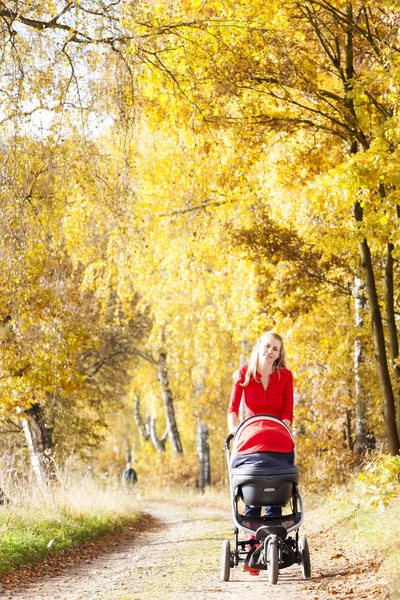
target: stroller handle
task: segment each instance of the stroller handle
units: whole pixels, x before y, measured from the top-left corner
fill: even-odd
[[[229,448],[230,443],[233,438],[234,438],[234,434],[230,433],[226,438],[225,440],[224,447],[224,451],[227,451]]]

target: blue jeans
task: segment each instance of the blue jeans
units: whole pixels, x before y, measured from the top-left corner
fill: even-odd
[[[281,516],[282,514],[282,508],[277,506],[266,506],[265,508],[266,516]],[[252,516],[256,517],[261,516],[261,513],[262,507],[251,507],[246,505],[245,508],[245,515],[250,517]]]

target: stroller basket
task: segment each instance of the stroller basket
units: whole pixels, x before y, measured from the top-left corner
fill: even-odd
[[[232,488],[237,491],[238,496],[249,506],[264,506],[268,505],[283,506],[287,504],[293,495],[294,485],[297,485],[299,478],[298,467],[286,467],[285,471],[277,472],[278,468],[264,469],[261,474],[261,469],[252,469],[250,465],[239,467],[231,470],[232,484]]]

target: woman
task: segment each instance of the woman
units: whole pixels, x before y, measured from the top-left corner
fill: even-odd
[[[252,351],[248,364],[241,367],[234,373],[234,382],[228,410],[228,426],[230,433],[235,433],[237,428],[238,415],[241,399],[244,394],[245,412],[245,418],[262,413],[278,417],[290,428],[293,418],[293,375],[286,367],[286,359],[283,341],[280,335],[272,331],[268,331],[261,336]],[[246,507],[245,515],[250,516],[261,516],[261,507]],[[268,516],[280,515],[282,510],[278,507],[266,507],[266,512]]]
[[[265,413],[280,418],[289,428],[292,424],[294,403],[293,390],[293,375],[286,367],[286,359],[283,340],[278,334],[272,331],[268,331],[261,336],[252,351],[248,364],[238,369],[234,375],[234,382],[228,410],[228,424],[229,432],[234,434],[237,428],[238,413],[242,397],[244,395],[245,411],[245,419],[256,414]],[[245,516],[261,516],[261,507],[255,507],[245,506]],[[281,507],[266,506],[266,516],[278,516],[282,514]],[[249,571],[251,575],[259,575],[259,570],[250,568],[245,562],[244,570]]]

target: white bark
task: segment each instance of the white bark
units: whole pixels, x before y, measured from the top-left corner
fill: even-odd
[[[23,429],[27,443],[29,453],[32,467],[37,481],[40,488],[43,492],[45,489],[45,480],[43,462],[43,458],[40,454],[35,448],[35,447],[29,425],[28,420],[24,418],[21,419]]]
[[[355,391],[356,424],[355,428],[356,444],[358,452],[364,452],[366,447],[366,435],[367,431],[365,413],[366,415],[366,395],[365,386],[363,386],[362,375],[363,351],[363,346],[359,335],[357,334],[354,345],[354,369]],[[364,284],[362,280],[355,276],[354,283],[354,295],[355,317],[355,324],[358,331],[363,327],[363,317],[362,312],[366,304],[366,300],[364,292]]]

